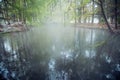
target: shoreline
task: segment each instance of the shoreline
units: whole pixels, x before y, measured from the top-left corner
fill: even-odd
[[[5,24],[5,25],[0,24],[0,34],[10,33],[17,32],[21,32],[29,30],[28,26],[24,24],[17,22],[9,25]]]
[[[73,24],[74,26],[79,28],[80,27],[84,28],[88,28],[101,29],[108,29],[106,25],[104,24],[97,24],[93,23],[95,24],[88,23],[84,24],[86,23],[76,23],[78,24]]]
[[[78,24],[73,24],[74,27],[81,28],[85,28],[92,29],[96,29],[109,30],[106,24],[98,24],[100,23],[97,24],[93,23],[95,24],[87,23],[88,24],[80,23],[76,23]],[[120,33],[120,27],[118,25],[118,29],[115,29],[115,25],[114,24],[110,24],[111,28],[114,33]]]

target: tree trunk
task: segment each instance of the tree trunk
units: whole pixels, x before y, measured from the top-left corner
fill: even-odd
[[[106,23],[108,28],[110,31],[111,32],[113,32],[108,22],[104,11],[103,4],[102,0],[99,0],[100,4],[101,11],[104,19]]]
[[[115,0],[115,29],[117,29],[117,0]]]
[[[77,8],[76,7],[77,7],[76,2],[76,0],[75,0],[75,26],[77,22],[76,17],[77,16],[76,11]]]
[[[81,7],[79,8],[78,9],[78,14],[79,18],[78,16],[78,22],[81,23],[81,15],[82,17],[81,9],[82,11]]]
[[[95,4],[94,6],[94,0],[91,1],[93,2],[92,9],[93,13],[92,14],[92,25],[94,22],[94,8]]]

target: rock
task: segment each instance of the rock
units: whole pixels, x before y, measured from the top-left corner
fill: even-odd
[[[4,29],[0,28],[0,32],[3,32],[3,30]]]
[[[0,28],[3,28],[4,26],[0,24]]]

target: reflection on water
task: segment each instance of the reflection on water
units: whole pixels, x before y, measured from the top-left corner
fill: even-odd
[[[90,29],[66,27],[62,28],[62,27],[43,27],[39,28],[35,28],[28,32],[18,33],[12,33],[8,35],[6,35],[0,36],[0,79],[15,80],[120,80],[120,76],[119,78],[120,72],[120,36],[118,35],[111,35],[105,30]]]

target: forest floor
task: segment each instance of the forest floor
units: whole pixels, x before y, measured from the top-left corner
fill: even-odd
[[[79,28],[79,27],[86,28],[92,28],[103,29],[107,29],[107,28],[106,24],[102,24],[96,23],[93,24],[89,23],[78,23],[74,25]]]
[[[0,23],[0,33],[5,33],[16,32],[20,32],[28,30],[28,27],[24,24],[21,22],[15,22],[9,25],[5,24],[6,25],[1,25]],[[107,31],[108,28],[106,24],[102,24],[98,23],[94,24],[96,23],[93,24],[89,23],[76,23],[78,24],[73,24],[74,27],[81,28],[85,28],[98,29],[106,29]],[[118,25],[118,29],[115,29],[115,25],[114,24],[110,24],[111,28],[113,31],[113,32],[118,33],[120,33],[120,25]]]
[[[26,31],[28,29],[26,25],[20,22],[16,22],[9,25],[5,24],[4,25],[0,24],[0,33],[6,33],[13,32],[17,32]]]
[[[75,26],[79,28],[80,27],[84,28],[88,28],[101,29],[108,29],[107,25],[105,24],[95,23],[97,24],[93,23],[95,24],[87,23],[88,24],[84,23],[78,23],[73,25],[75,25]],[[114,24],[110,24],[110,26],[113,31],[113,32],[118,33],[120,33],[120,24],[118,24],[118,28],[116,29],[115,30],[115,25]]]

